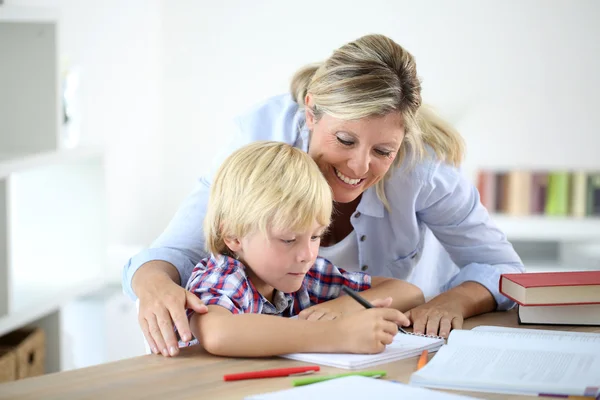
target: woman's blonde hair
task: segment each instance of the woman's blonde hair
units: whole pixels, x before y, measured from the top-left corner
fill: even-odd
[[[415,59],[411,54],[388,37],[381,35],[366,35],[339,48],[323,63],[309,65],[296,72],[291,83],[291,93],[297,103],[303,108],[306,95],[310,93],[314,101],[313,112],[317,121],[325,113],[339,119],[350,120],[379,115],[385,115],[391,112],[401,112],[404,121],[405,137],[394,164],[395,167],[401,166],[410,150],[412,164],[426,157],[426,145],[430,145],[438,159],[459,166],[464,156],[464,143],[462,137],[451,125],[435,114],[431,108],[422,105],[420,80],[417,75]],[[384,191],[384,183],[393,169],[391,167],[386,177],[376,185],[377,194],[384,203],[389,208]]]
[[[231,154],[220,167],[215,176],[211,189],[204,225],[204,230],[207,250],[215,254],[224,254],[233,255],[225,243],[225,238],[242,238],[249,234],[260,232],[267,235],[269,228],[278,230],[289,229],[295,232],[302,232],[311,228],[315,221],[324,226],[329,226],[332,209],[332,191],[316,164],[308,154],[285,143],[269,141],[258,141],[245,146]]]

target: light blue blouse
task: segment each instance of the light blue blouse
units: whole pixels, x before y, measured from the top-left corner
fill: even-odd
[[[389,213],[377,196],[374,187],[367,189],[351,219],[358,244],[358,260],[362,270],[376,276],[388,276],[406,280],[415,284],[432,286],[434,295],[467,281],[475,281],[486,287],[493,295],[500,311],[513,307],[514,303],[499,293],[499,278],[502,273],[524,272],[523,264],[504,234],[497,228],[480,202],[477,188],[454,167],[430,157],[409,169],[399,167],[386,183],[385,189],[391,208]],[[281,95],[269,99],[235,120],[236,130],[229,144],[223,148],[207,175],[199,179],[194,190],[183,203],[166,229],[149,248],[132,257],[124,267],[122,279],[123,289],[132,299],[136,298],[131,286],[132,277],[140,266],[151,260],[162,260],[173,264],[180,273],[182,287],[186,284],[195,265],[206,255],[202,225],[206,210],[212,176],[224,158],[236,149],[248,143],[259,140],[272,140],[285,142],[308,151],[308,132],[304,127],[304,112],[298,112],[298,106],[289,95]],[[441,250],[443,254],[439,260],[427,261],[428,255]]]

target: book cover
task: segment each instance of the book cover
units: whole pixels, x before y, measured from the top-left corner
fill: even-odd
[[[600,216],[600,172],[595,174],[591,174],[588,178],[587,199],[587,215],[592,216]]]
[[[546,193],[548,181],[548,174],[544,172],[532,172],[531,186],[530,207],[530,214],[543,214],[545,210],[546,198]]]
[[[571,305],[549,306],[518,306],[518,323],[521,325],[557,325],[580,326],[600,326],[600,303],[596,304]]]
[[[482,170],[478,172],[477,188],[480,195],[480,201],[483,206],[491,213],[496,211],[496,176],[494,172]]]
[[[553,306],[575,304],[589,304],[600,303],[600,271],[567,271],[563,272],[526,273],[518,274],[503,274],[500,279],[499,290],[502,294],[521,305],[530,306]]]
[[[507,175],[508,183],[507,181],[506,206],[506,213],[509,215],[518,216],[527,215],[529,214],[531,191],[531,181],[532,177],[530,172],[526,171],[510,171]]]
[[[585,217],[587,210],[587,183],[588,177],[586,173],[579,171],[581,172],[575,172],[572,174],[570,192],[570,214],[575,217]]]
[[[501,276],[526,288],[535,287],[567,286],[600,285],[600,271],[565,271],[563,272],[546,272],[528,273],[504,274]]]
[[[548,182],[546,198],[545,214],[553,216],[564,216],[568,214],[569,208],[569,188],[570,174],[566,172],[551,172],[548,177]]]

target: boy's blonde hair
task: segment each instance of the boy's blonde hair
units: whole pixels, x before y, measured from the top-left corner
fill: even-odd
[[[259,141],[247,145],[236,151],[227,158],[216,173],[211,189],[204,225],[204,230],[207,250],[215,254],[233,255],[225,243],[224,238],[241,238],[249,234],[260,232],[266,235],[269,229],[290,229],[296,233],[309,230],[315,221],[324,226],[329,226],[332,210],[332,195],[330,187],[316,164],[308,154],[285,143],[269,141]]]

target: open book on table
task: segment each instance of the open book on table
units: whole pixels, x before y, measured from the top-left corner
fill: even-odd
[[[298,353],[283,355],[281,356],[285,358],[346,369],[359,369],[399,360],[419,355],[425,350],[432,352],[436,351],[444,344],[445,340],[442,337],[419,335],[411,333],[405,334],[400,332],[394,337],[394,341],[382,352],[377,354],[353,354],[309,353]]]
[[[471,391],[538,395],[542,394],[557,395],[597,396],[600,392],[600,333],[584,333],[561,331],[480,326],[471,330],[456,330],[451,332],[447,344],[441,348],[425,367],[411,375],[410,384],[424,387]]]

